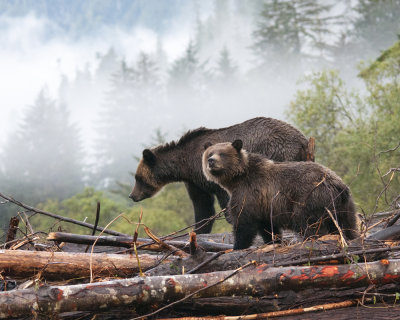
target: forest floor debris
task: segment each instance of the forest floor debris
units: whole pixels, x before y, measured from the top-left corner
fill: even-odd
[[[139,223],[133,235],[125,235],[89,224],[84,227],[92,229],[89,235],[70,234],[63,232],[35,232],[30,228],[27,215],[19,214],[18,218],[24,227],[12,219],[6,241],[0,250],[0,318],[17,318],[92,319],[114,319],[168,318],[191,319],[208,319],[212,316],[218,319],[257,319],[275,317],[291,319],[305,313],[317,319],[320,312],[328,313],[338,309],[369,308],[369,316],[386,309],[388,317],[399,311],[397,305],[400,299],[400,229],[396,224],[398,212],[393,211],[370,224],[382,227],[385,222],[395,221],[382,230],[370,229],[369,235],[343,246],[338,235],[334,235],[302,241],[292,237],[283,238],[282,244],[265,245],[259,242],[249,249],[232,251],[232,234],[197,235],[186,230],[168,237],[160,237],[145,226]],[[138,227],[146,228],[149,238],[138,238]],[[37,210],[0,194],[3,198],[29,210]],[[112,235],[93,235],[96,229]],[[343,311],[336,317],[343,320],[347,312]]]

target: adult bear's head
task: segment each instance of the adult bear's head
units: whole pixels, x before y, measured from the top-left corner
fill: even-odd
[[[138,165],[135,175],[135,179],[136,181],[133,189],[129,196],[133,201],[137,202],[151,197],[157,193],[166,183],[161,181],[157,176],[157,156],[153,151],[149,149],[145,149],[143,152],[143,156]]]

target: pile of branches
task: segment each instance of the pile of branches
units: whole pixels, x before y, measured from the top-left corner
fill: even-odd
[[[71,222],[92,229],[91,236],[59,232],[44,234],[33,230],[28,218],[23,212],[11,219],[6,241],[0,250],[0,318],[87,319],[132,319],[155,318],[206,319],[210,316],[220,319],[256,319],[285,316],[289,319],[304,313],[319,319],[326,317],[347,318],[355,313],[371,318],[372,312],[380,318],[392,318],[398,311],[400,271],[400,225],[395,224],[400,216],[400,210],[387,213],[372,224],[364,237],[344,244],[343,239],[335,235],[301,241],[288,237],[284,238],[282,243],[265,245],[260,242],[245,250],[232,250],[232,234],[198,235],[189,228],[164,237],[159,237],[139,221],[134,235],[128,235],[94,225],[78,221],[33,208],[0,193],[0,197],[21,207],[26,211],[47,215],[59,220]],[[143,227],[149,238],[138,238],[138,227]],[[17,238],[20,223],[30,231]],[[97,222],[101,208],[98,204],[96,216]],[[378,227],[382,229],[378,232],[373,231]]]

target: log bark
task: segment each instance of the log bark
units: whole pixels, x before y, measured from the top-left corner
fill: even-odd
[[[106,310],[113,307],[128,306],[137,310],[144,307],[155,308],[160,305],[179,300],[195,293],[194,298],[238,295],[259,296],[278,293],[283,290],[299,291],[311,288],[334,288],[348,287],[353,288],[358,288],[362,291],[371,284],[378,288],[383,285],[392,283],[400,284],[400,260],[383,260],[369,263],[340,265],[289,267],[272,268],[266,265],[238,271],[232,277],[233,271],[216,272],[205,274],[137,278],[67,286],[43,286],[36,289],[16,290],[0,293],[0,317],[15,317],[27,315],[33,311],[41,314],[54,314],[70,311]]]
[[[381,240],[400,240],[400,225],[392,225],[378,232],[372,234],[366,239]]]
[[[86,235],[82,235],[60,232],[50,232],[46,240],[84,244],[92,244],[98,239],[95,246],[110,246],[132,248],[133,246],[133,237],[129,236],[99,236],[101,237]],[[213,252],[228,250],[233,248],[233,245],[229,244],[210,242],[212,241],[199,240],[196,245],[206,251]],[[159,252],[166,249],[161,245],[150,239],[142,238],[137,238],[136,244],[139,249]],[[167,244],[189,252],[190,245],[189,241],[167,240],[163,240]]]
[[[39,274],[46,279],[50,280],[55,279],[59,280],[84,277],[88,277],[90,268],[90,254],[80,253],[50,252],[41,251],[41,252],[18,250],[0,250],[0,271],[3,276],[9,276],[15,278],[27,278]],[[94,276],[109,277],[130,277],[137,274],[138,270],[136,257],[132,255],[127,255],[107,254],[93,253],[92,262],[92,267]],[[160,257],[153,255],[142,254],[140,258],[141,267],[147,269],[159,263]],[[171,262],[173,258],[169,258],[166,262]]]
[[[332,261],[331,263],[341,263],[353,260],[368,261],[372,261],[384,258],[390,258],[391,251],[400,250],[400,246],[391,247],[379,241],[373,240],[366,241],[362,244],[358,243],[351,243],[345,252],[339,245],[337,240],[314,240],[288,246],[272,245],[264,246],[256,249],[252,248],[244,250],[239,250],[231,251],[214,258],[215,253],[196,252],[196,254],[184,259],[178,259],[169,264],[161,265],[153,269],[148,270],[146,274],[151,276],[156,275],[166,275],[179,274],[182,269],[187,270],[191,270],[195,269],[197,273],[220,271],[238,268],[250,260],[254,260],[260,264],[264,263],[274,267],[306,264],[325,263]],[[209,260],[207,264],[203,263]],[[202,264],[201,268],[197,267]]]

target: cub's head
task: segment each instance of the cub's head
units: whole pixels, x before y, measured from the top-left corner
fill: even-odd
[[[229,142],[216,144],[212,145],[208,143],[204,146],[205,150],[203,154],[202,163],[203,172],[207,179],[223,186],[228,186],[230,182],[233,179],[245,173],[247,168],[248,162],[247,152],[241,148],[243,144],[241,140],[236,140],[230,144]]]
[[[157,158],[155,153],[149,149],[145,149],[143,152],[143,156],[138,165],[135,175],[135,179],[136,181],[133,189],[129,196],[133,201],[137,202],[153,196],[163,187],[165,183],[161,183],[157,177]]]

